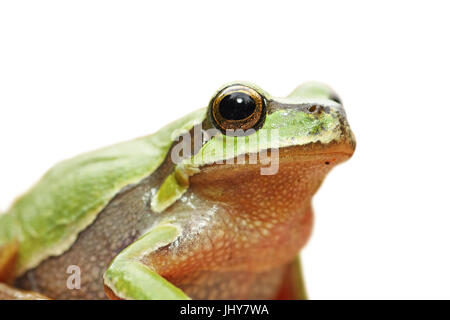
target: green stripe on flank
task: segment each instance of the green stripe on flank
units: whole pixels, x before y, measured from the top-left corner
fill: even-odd
[[[14,238],[20,240],[20,248],[17,275],[37,265],[48,256],[59,255],[70,247],[76,239],[78,233],[91,224],[98,214],[121,189],[128,185],[136,183],[154,172],[163,161],[172,143],[172,135],[176,132],[187,130],[204,119],[205,109],[200,109],[175,122],[170,124],[154,134],[87,153],[59,163],[47,172],[40,181],[21,197],[17,199],[10,209],[4,215],[0,216],[0,245],[5,242]]]

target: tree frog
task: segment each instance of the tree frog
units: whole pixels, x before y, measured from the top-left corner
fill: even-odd
[[[258,86],[244,82],[226,84],[214,94],[207,107],[195,111],[150,135],[117,144],[63,161],[52,168],[27,192],[16,200],[7,212],[0,214],[0,298],[17,299],[201,299],[301,299],[306,297],[301,270],[299,253],[310,236],[313,219],[311,200],[330,169],[351,157],[355,149],[355,140],[339,97],[328,87],[319,83],[309,82],[299,86],[288,96],[280,98],[272,96]]]

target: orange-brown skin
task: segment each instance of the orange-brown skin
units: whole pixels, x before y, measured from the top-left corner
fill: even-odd
[[[313,218],[311,206],[311,199],[327,173],[334,165],[347,159],[353,152],[352,145],[336,145],[325,149],[320,145],[312,145],[308,147],[291,147],[280,150],[279,172],[275,175],[260,175],[260,165],[215,165],[203,169],[201,173],[191,178],[190,193],[203,201],[218,204],[218,209],[205,228],[194,237],[182,237],[176,245],[170,245],[148,255],[143,261],[172,283],[184,290],[190,297],[202,299],[242,299],[273,299],[280,295],[279,291],[287,268],[307,241],[311,233]],[[170,209],[177,213],[177,203]]]
[[[15,289],[7,284],[12,284],[14,277],[14,271],[18,256],[19,245],[18,241],[12,241],[0,247],[0,300],[39,300],[48,299],[48,298],[36,292]]]
[[[0,247],[0,283],[8,283],[8,284],[12,283],[15,277],[14,272],[16,264],[18,258],[19,246],[19,241],[12,241],[7,243]]]

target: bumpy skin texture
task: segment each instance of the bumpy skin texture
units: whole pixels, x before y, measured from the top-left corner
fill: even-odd
[[[76,242],[62,255],[48,258],[37,267],[29,271],[15,282],[19,288],[37,291],[49,296],[60,299],[107,299],[104,293],[103,280],[102,276],[108,265],[115,256],[140,236],[154,224],[156,215],[150,210],[149,205],[151,198],[151,190],[158,186],[171,169],[171,164],[167,158],[155,173],[136,184],[129,186],[120,192],[100,213],[95,222],[79,234]],[[69,265],[79,266],[81,270],[81,288],[77,290],[68,290],[66,283],[68,275],[66,271]]]
[[[136,239],[151,223],[152,217],[149,213],[144,200],[144,194],[149,191],[152,179],[145,179],[142,183],[118,195],[99,215],[94,223],[80,233],[77,240],[68,251],[59,256],[48,258],[36,268],[29,271],[15,282],[18,287],[43,293],[48,296],[60,299],[105,299],[102,276],[109,262],[122,250]],[[68,290],[66,282],[69,275],[65,272],[70,265],[79,266],[81,271],[81,288],[77,290]]]
[[[94,222],[81,232],[67,251],[55,257],[50,257],[16,280],[17,287],[34,290],[53,298],[64,299],[101,299],[106,298],[102,276],[112,259],[147,232],[164,221],[174,221],[181,233],[172,243],[140,256],[140,262],[181,289],[190,297],[196,299],[273,299],[279,297],[291,297],[281,290],[291,278],[288,273],[292,270],[298,253],[308,240],[312,226],[311,198],[331,168],[351,156],[356,146],[341,106],[327,99],[328,90],[316,92],[307,87],[299,92],[321,98],[316,103],[309,101],[299,103],[298,90],[293,92],[292,99],[282,99],[278,102],[270,100],[268,106],[272,116],[268,116],[267,125],[284,131],[279,157],[279,169],[276,175],[261,175],[261,164],[214,164],[194,159],[199,171],[190,177],[188,188],[175,199],[171,206],[161,213],[152,211],[151,202],[162,183],[174,170],[174,166],[168,154],[157,170],[144,179],[121,190],[99,213]],[[81,267],[81,290],[67,290],[67,268],[70,264]],[[209,156],[212,149],[205,148],[205,154]],[[208,129],[208,123],[204,121],[201,126]]]
[[[193,297],[199,298],[254,299],[260,298],[273,299],[278,293],[285,266],[289,264],[306,242],[311,232],[312,222],[311,198],[332,165],[345,159],[348,155],[337,153],[301,157],[295,155],[296,150],[283,150],[281,155],[280,172],[276,175],[261,176],[257,167],[235,166],[231,168],[210,167],[211,172],[203,171],[204,176],[199,175],[192,178],[191,191],[185,197],[196,207],[202,207],[195,202],[200,200],[211,209],[202,214],[190,212],[191,216],[186,216],[186,225],[192,224],[193,230],[186,226],[183,237],[176,243],[149,255],[145,264],[151,264],[161,274]],[[168,214],[174,214],[180,219],[182,209],[174,205]],[[205,225],[200,231],[196,230],[198,225]]]
[[[146,195],[153,186],[157,185],[164,170],[117,196],[98,217],[95,223],[81,233],[76,243],[63,255],[46,260],[37,268],[30,271],[18,281],[19,287],[35,290],[51,297],[66,299],[76,298],[93,299],[106,298],[103,291],[102,275],[111,259],[153,224],[173,216],[182,227],[184,233],[177,241],[146,256],[143,262],[153,268],[165,278],[195,299],[272,299],[277,296],[286,267],[305,244],[311,232],[312,222],[311,198],[332,166],[346,159],[349,155],[336,147],[320,154],[321,145],[311,145],[309,155],[297,147],[282,150],[279,173],[275,175],[261,176],[257,165],[227,167],[223,165],[206,168],[203,173],[192,177],[190,190],[162,215],[149,212]],[[73,264],[80,266],[82,271],[81,290],[68,290],[66,286],[66,267]],[[240,183],[235,184],[238,176]]]

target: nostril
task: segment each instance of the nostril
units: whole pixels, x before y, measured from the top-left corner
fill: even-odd
[[[309,107],[308,111],[312,113],[313,113],[317,110],[317,106],[316,105],[312,105],[314,106]]]

